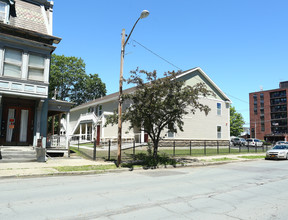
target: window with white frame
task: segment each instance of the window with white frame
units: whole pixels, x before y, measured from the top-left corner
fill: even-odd
[[[32,80],[43,81],[44,81],[44,73],[45,63],[45,59],[43,56],[34,54],[30,54],[29,56],[28,69],[28,79]]]
[[[221,139],[222,133],[222,131],[221,126],[217,126],[217,138],[220,139]]]
[[[99,117],[100,116],[102,115],[102,105],[97,105],[94,112],[95,112],[95,115]]]
[[[172,123],[171,122],[168,126],[168,133],[167,134],[168,138],[174,138],[175,136],[174,128],[174,124]]]
[[[217,103],[217,115],[221,115],[221,103]]]
[[[20,50],[10,48],[6,48],[5,51],[4,58],[4,62],[3,75],[6,76],[20,78],[21,76],[22,58],[22,51]]]
[[[7,23],[8,23],[9,13],[8,14],[9,10],[9,6],[6,1],[2,1],[0,0],[0,22]]]
[[[101,116],[102,114],[102,105],[98,105],[97,109],[98,113],[98,115],[96,116]]]

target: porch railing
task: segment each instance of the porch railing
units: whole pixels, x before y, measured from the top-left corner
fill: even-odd
[[[66,143],[67,137],[64,135],[52,135],[47,137],[47,147],[50,148],[66,148]]]

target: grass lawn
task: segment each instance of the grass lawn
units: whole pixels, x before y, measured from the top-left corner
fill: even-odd
[[[249,148],[230,148],[226,147],[225,149],[220,147],[217,151],[217,147],[207,147],[206,149],[198,147],[192,147],[190,153],[190,148],[175,148],[175,152],[174,151],[173,147],[160,147],[158,151],[159,156],[164,154],[172,157],[175,153],[175,157],[183,157],[188,156],[199,157],[203,156],[222,155],[236,154],[257,153],[263,153],[267,150],[260,148],[256,149],[253,147]],[[108,150],[100,150],[97,146],[96,151],[96,158],[98,159],[100,158],[104,160],[113,160],[117,159],[117,150],[110,150],[110,158]],[[123,160],[131,159],[131,155],[140,153],[147,154],[147,147],[135,147],[135,151],[131,148],[122,150],[121,156]],[[78,147],[70,147],[71,150],[84,157],[89,159],[93,159],[93,150],[85,149],[78,149]],[[247,159],[252,159],[259,158],[259,155],[254,158],[251,156],[247,156]],[[260,158],[264,158],[264,156],[260,156]],[[87,143],[85,146],[89,146]],[[92,147],[94,145],[89,145]]]
[[[203,156],[218,155],[230,154],[249,153],[260,153],[264,151],[262,149],[259,149],[255,150],[255,148],[249,149],[241,149],[239,152],[239,149],[234,148],[230,148],[230,150],[229,152],[229,148],[219,148],[218,152],[217,149],[218,148],[206,148],[206,150],[197,148],[192,148],[191,152],[191,156]],[[175,156],[190,156],[190,149],[178,149],[176,148],[175,152]],[[160,153],[164,153],[170,155],[174,155],[173,148],[169,149],[161,149],[160,147],[159,151]],[[265,153],[265,148],[264,150]]]
[[[239,156],[239,158],[250,159],[263,159],[266,157],[263,155],[248,155],[246,156]]]
[[[115,169],[117,168],[116,165],[85,165],[83,166],[69,166],[55,167],[54,169],[58,170],[60,172],[64,172],[81,171],[87,171],[94,170],[103,171],[111,169]]]

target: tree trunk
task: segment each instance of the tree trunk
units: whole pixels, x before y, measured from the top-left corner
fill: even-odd
[[[153,148],[154,146],[153,157],[156,159],[158,155],[158,144],[159,142],[158,141],[154,141],[153,144],[154,144]]]

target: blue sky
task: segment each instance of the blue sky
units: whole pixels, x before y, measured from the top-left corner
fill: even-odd
[[[81,57],[86,64],[86,73],[97,73],[106,85],[108,94],[118,91],[119,87],[121,32],[123,28],[129,33],[142,10],[150,10],[150,16],[139,21],[126,47],[126,52],[124,64],[124,77],[128,77],[130,71],[138,68],[150,71],[156,70],[160,74],[169,71],[181,69],[186,70],[196,67],[201,67],[204,71],[222,90],[232,101],[238,112],[242,114],[248,126],[249,122],[249,93],[262,89],[266,90],[279,88],[279,81],[288,81],[288,0],[282,0],[200,0],[147,0],[143,1],[127,0],[120,1],[116,0],[88,0],[81,2],[74,0],[54,0],[54,35],[63,38],[54,53],[60,55]],[[158,57],[162,57],[171,63],[166,62]],[[145,46],[148,50],[134,41],[136,41]]]

